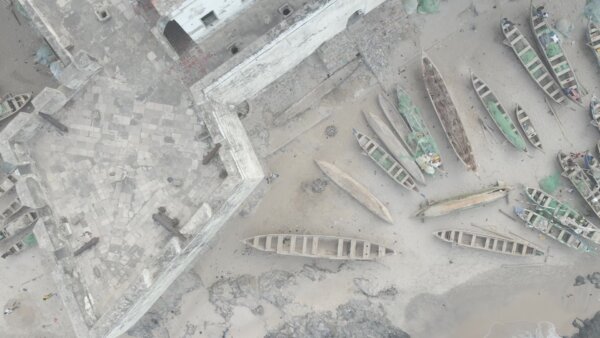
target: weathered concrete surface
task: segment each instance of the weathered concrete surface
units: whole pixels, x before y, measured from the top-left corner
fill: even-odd
[[[298,64],[312,53],[324,42],[330,39],[346,28],[349,19],[358,12],[367,13],[382,3],[383,0],[331,0],[318,2],[305,7],[302,13],[294,16],[294,22],[290,24],[284,23],[270,32],[264,37],[254,42],[253,46],[261,46],[239,64],[226,63],[214,72],[223,74],[217,79],[208,78],[193,85],[191,89],[194,96],[199,97],[205,96],[220,102],[238,104],[247,99],[251,98],[261,90]],[[324,22],[328,25],[320,24]]]

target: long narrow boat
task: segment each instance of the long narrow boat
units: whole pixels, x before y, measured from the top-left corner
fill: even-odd
[[[501,184],[477,192],[461,195],[428,204],[418,211],[415,216],[423,218],[430,217],[436,217],[448,214],[453,212],[467,209],[493,202],[507,196],[511,188],[508,186]]]
[[[504,17],[501,22],[502,31],[507,41],[516,55],[520,62],[525,68],[531,77],[546,94],[554,101],[560,104],[564,102],[565,98],[560,87],[549,72],[545,65],[529,42],[515,25]]]
[[[594,181],[596,186],[600,186],[600,162],[594,157],[590,151],[587,151],[585,155],[584,156],[584,165],[587,170],[587,172],[588,176],[592,178]],[[598,144],[600,147],[600,140]]]
[[[590,102],[590,113],[592,117],[592,124],[598,128],[600,129],[600,100],[594,95],[593,95]]]
[[[525,192],[529,199],[539,206],[537,209],[541,211],[542,215],[556,219],[561,224],[571,229],[575,232],[596,243],[600,244],[600,233],[598,227],[590,222],[577,211],[554,197],[540,190],[533,188],[526,188]]]
[[[349,175],[330,163],[324,161],[314,160],[318,166],[331,180],[374,214],[389,223],[393,223],[393,219],[389,211],[381,201],[376,197],[362,184],[357,181]]]
[[[600,190],[594,183],[585,173],[583,170],[571,157],[564,153],[559,151],[557,156],[559,163],[563,170],[562,176],[567,177],[593,211],[600,218]]]
[[[385,123],[385,122],[375,115],[371,113],[363,112],[363,114],[368,123],[371,128],[387,148],[391,154],[408,172],[415,180],[422,184],[426,184],[425,179],[419,167],[415,162],[413,158]]]
[[[452,229],[433,231],[433,235],[446,242],[459,246],[498,253],[517,256],[539,256],[544,254],[542,250],[528,242],[520,241],[514,239],[478,233],[464,230]]]
[[[522,109],[520,105],[517,105],[515,114],[517,121],[519,125],[523,131],[526,137],[533,146],[540,150],[543,150],[542,144],[538,134],[530,119],[529,115]]]
[[[599,65],[600,65],[600,30],[598,26],[590,20],[588,23],[587,32],[588,44],[589,46],[592,50],[594,54]]]
[[[373,260],[387,256],[396,255],[395,251],[379,244],[371,243],[365,240],[333,236],[311,235],[281,234],[269,234],[265,235],[260,235],[244,239],[243,243],[255,249],[267,252],[273,252],[281,255],[298,256],[316,258],[322,258],[336,260]]]
[[[353,133],[359,145],[374,162],[381,168],[396,182],[408,190],[412,190],[418,193],[418,189],[413,178],[408,173],[384,148],[367,136],[354,129],[353,128]]]
[[[518,150],[526,152],[527,150],[525,141],[519,132],[516,126],[508,114],[505,110],[496,96],[485,82],[478,77],[473,72],[471,75],[472,85],[480,100],[489,114],[506,139]]]
[[[26,93],[22,94],[14,95],[10,94],[4,97],[0,103],[0,121],[1,121],[19,112],[31,99],[31,94]]]
[[[576,250],[589,251],[589,249],[586,244],[582,242],[578,235],[568,228],[554,222],[538,213],[531,210],[518,207],[514,207],[515,214],[524,221],[527,226],[534,229],[559,242],[567,246]]]
[[[453,149],[459,158],[467,168],[468,170],[477,171],[477,166],[473,153],[472,147],[455,105],[449,92],[442,76],[437,68],[426,54],[422,53],[422,73],[426,89],[435,111],[441,123],[443,129]]]
[[[433,175],[438,169],[442,169],[442,161],[439,149],[434,139],[431,135],[422,118],[419,108],[414,105],[410,97],[400,86],[396,86],[396,93],[398,102],[398,111],[402,116],[411,131],[408,135],[406,141],[409,147],[415,155],[415,160],[420,167],[428,174]]]
[[[550,71],[567,97],[578,105],[583,105],[580,90],[581,87],[578,82],[572,67],[569,62],[566,55],[563,50],[558,35],[550,26],[547,22],[543,8],[539,7],[535,7],[532,2],[530,9],[530,22],[532,31],[536,38],[537,43],[548,66]]]
[[[380,107],[393,129],[397,134],[401,141],[412,154],[412,150],[413,151],[406,140],[408,135],[410,131],[409,130],[396,107],[383,95],[379,93],[378,98],[378,102]]]

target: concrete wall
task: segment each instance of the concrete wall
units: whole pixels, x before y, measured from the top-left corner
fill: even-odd
[[[216,101],[237,104],[254,96],[261,90],[294,67],[316,50],[321,44],[345,29],[349,18],[356,12],[368,13],[386,0],[321,0],[312,5],[316,8],[305,9],[303,13],[298,13],[299,18],[289,27],[285,27],[286,22],[282,23],[283,28],[278,26],[271,32],[266,34],[263,41],[256,41],[263,46],[240,63],[232,65],[238,58],[224,64],[213,73],[223,74],[212,81],[210,74],[205,78],[211,79],[212,83],[207,83],[204,79],[192,86],[192,91],[195,97],[206,97]],[[225,72],[223,68],[228,68]]]
[[[169,17],[177,22],[190,36],[194,41],[198,42],[210,33],[216,31],[226,22],[235,17],[238,13],[251,4],[254,0],[188,0],[170,14]],[[202,22],[201,18],[211,12],[212,10],[218,19],[213,25],[207,26]]]

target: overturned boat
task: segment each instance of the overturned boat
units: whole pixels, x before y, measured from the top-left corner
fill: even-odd
[[[442,216],[450,213],[467,209],[493,202],[507,196],[511,188],[503,184],[498,184],[498,185],[478,192],[461,195],[449,198],[441,201],[430,203],[418,211],[415,216],[421,218]]]
[[[544,92],[554,101],[560,104],[564,102],[565,98],[561,89],[547,69],[545,65],[529,42],[515,25],[505,17],[501,22],[502,31],[507,41],[518,58],[520,62],[525,68],[531,77]]]
[[[544,254],[542,250],[530,243],[509,238],[478,233],[470,231],[453,229],[439,230],[433,233],[436,237],[444,241],[458,246],[498,253],[517,256],[539,256]]]
[[[10,94],[4,97],[0,102],[0,121],[4,120],[17,113],[24,108],[27,103],[29,103],[32,97],[31,94],[25,93],[23,94],[14,95]]]
[[[374,214],[389,223],[393,223],[392,217],[389,211],[381,201],[377,198],[363,185],[331,163],[317,160],[315,161],[318,166],[331,180]]]
[[[554,222],[538,213],[528,209],[517,207],[514,210],[516,215],[524,221],[526,225],[567,246],[576,250],[589,251],[588,246],[582,242],[581,238],[574,232],[572,230]]]
[[[471,73],[471,79],[473,87],[480,100],[496,125],[500,130],[504,137],[516,148],[521,151],[526,152],[527,149],[525,141],[510,117],[488,85],[473,73]]]
[[[563,170],[562,176],[566,177],[572,184],[597,216],[600,217],[600,190],[594,183],[585,173],[581,167],[568,155],[559,151],[557,157],[560,165]]]
[[[368,123],[371,128],[387,148],[391,154],[408,172],[415,180],[422,184],[426,184],[425,179],[419,167],[415,162],[413,158],[385,123],[385,122],[372,113],[363,112],[363,114]]]
[[[517,105],[515,115],[518,123],[525,135],[529,142],[536,148],[543,151],[543,147],[537,131],[533,125],[528,114],[522,109],[520,105]]]
[[[354,129],[353,128],[353,133],[360,146],[373,161],[381,168],[397,183],[406,189],[418,192],[418,189],[413,178],[409,174],[384,148],[367,136]]]
[[[536,38],[537,43],[548,66],[550,71],[566,96],[572,101],[579,105],[583,105],[581,87],[577,80],[574,72],[560,43],[560,39],[558,35],[550,26],[546,20],[547,14],[542,7],[535,7],[532,2],[530,9],[530,22],[532,31]]]
[[[396,91],[398,103],[398,110],[411,131],[407,136],[406,142],[414,155],[417,163],[425,173],[432,175],[438,170],[442,170],[442,159],[437,145],[434,139],[431,135],[422,118],[419,108],[414,105],[410,97],[400,86],[396,86]]]
[[[422,73],[426,89],[435,111],[441,123],[443,129],[453,149],[459,158],[467,168],[469,170],[476,171],[477,167],[473,153],[472,147],[455,105],[445,83],[443,78],[435,65],[424,52],[422,55]]]
[[[251,237],[243,240],[245,244],[260,251],[271,252],[282,255],[297,256],[316,258],[322,258],[336,260],[374,260],[378,258],[395,255],[395,251],[379,244],[371,243],[366,240],[333,236],[311,235],[281,234],[268,234]]]
[[[560,224],[573,230],[575,233],[580,234],[585,238],[594,242],[600,244],[600,234],[597,227],[590,222],[577,211],[571,207],[552,196],[540,190],[533,188],[526,188],[525,192],[529,199],[539,206],[537,208],[543,216],[556,219]]]

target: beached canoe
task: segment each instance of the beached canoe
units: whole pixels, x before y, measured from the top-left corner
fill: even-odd
[[[533,188],[526,188],[525,190],[526,194],[531,201],[538,205],[537,209],[543,216],[555,219],[561,224],[595,243],[600,244],[600,233],[598,227],[590,222],[576,210],[552,196],[540,190]]]
[[[543,57],[550,71],[566,96],[572,101],[579,105],[583,105],[581,89],[581,85],[579,84],[573,69],[561,45],[559,36],[551,27],[546,20],[547,14],[543,8],[534,6],[532,2],[530,9],[530,22],[531,28]]]
[[[396,92],[398,108],[398,112],[402,115],[403,119],[409,127],[410,131],[406,138],[407,143],[415,157],[415,160],[425,173],[432,175],[443,169],[442,161],[440,152],[435,140],[430,133],[422,118],[419,108],[414,105],[409,95],[400,86],[396,86]]]
[[[560,224],[556,223],[540,214],[528,209],[517,207],[514,208],[515,214],[524,221],[527,226],[540,232],[564,245],[576,250],[589,251],[587,244],[583,243],[581,237],[570,229],[565,227]]]
[[[464,194],[428,204],[418,211],[415,216],[421,218],[442,216],[450,213],[480,206],[500,199],[508,195],[511,188],[502,184],[495,185],[496,186],[472,193]]]
[[[334,236],[312,235],[280,234],[269,234],[265,235],[260,235],[244,239],[243,243],[255,249],[267,252],[271,252],[282,255],[329,259],[336,260],[373,260],[387,256],[396,255],[395,251],[379,244],[371,243],[366,240]]]
[[[524,133],[526,137],[533,146],[539,150],[543,150],[542,144],[538,134],[530,119],[529,115],[522,109],[520,105],[517,105],[515,113],[516,118],[519,125]]]
[[[374,214],[389,223],[393,223],[393,219],[389,211],[381,201],[376,197],[362,184],[357,181],[348,174],[344,172],[331,163],[324,161],[315,160],[316,163],[321,170],[336,184],[369,210]]]
[[[391,129],[386,125],[384,121],[372,113],[362,112],[367,122],[371,128],[383,143],[391,154],[408,172],[416,181],[424,185],[427,183],[419,167],[411,155],[396,137]]]
[[[486,83],[473,73],[471,73],[471,78],[473,87],[477,95],[494,122],[506,139],[516,148],[521,151],[526,152],[527,150],[526,143],[515,125],[509,115],[503,107],[497,97]]]
[[[443,78],[441,74],[435,65],[427,55],[423,52],[422,57],[422,73],[426,89],[435,111],[441,123],[443,129],[453,149],[459,158],[467,168],[468,170],[477,171],[477,166],[473,153],[472,147],[461,119]]]
[[[590,102],[590,113],[592,117],[592,124],[599,129],[600,129],[600,100],[594,95],[593,95]]]
[[[434,231],[433,235],[442,240],[457,246],[476,249],[491,252],[517,256],[539,256],[544,254],[542,250],[528,242],[525,241],[479,233],[465,230],[450,229]]]
[[[563,171],[562,176],[566,177],[572,184],[597,216],[600,217],[600,191],[592,179],[588,177],[580,166],[568,155],[560,151],[558,151],[557,158]]]
[[[353,128],[353,133],[359,145],[371,159],[393,179],[397,183],[406,189],[417,192],[419,191],[414,180],[410,175],[384,148],[369,137]]]
[[[596,59],[598,64],[600,65],[600,30],[598,26],[594,22],[590,21],[588,22],[587,33],[588,45],[592,50]]]
[[[17,113],[31,100],[31,94],[26,93],[22,94],[14,95],[10,94],[4,97],[0,102],[0,121],[4,120]]]
[[[380,94],[378,96],[378,102],[381,109],[384,114],[395,132],[398,136],[400,140],[413,155],[412,150],[409,146],[407,142],[407,138],[410,131],[403,120],[402,117],[396,107],[384,95]]]
[[[515,25],[504,17],[501,22],[501,28],[506,40],[510,45],[520,62],[527,71],[531,77],[546,94],[554,101],[560,104],[566,100],[560,87],[548,70],[545,65],[529,42]]]

